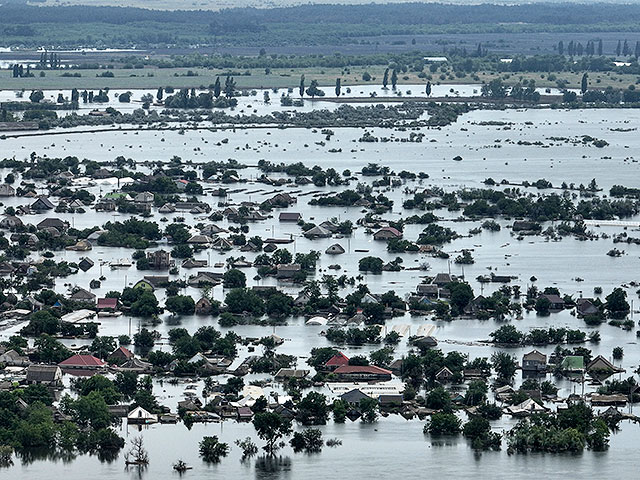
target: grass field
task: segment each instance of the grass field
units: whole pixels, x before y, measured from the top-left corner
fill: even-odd
[[[3,90],[31,90],[35,89],[52,90],[79,88],[96,90],[107,87],[117,89],[132,89],[153,88],[171,86],[175,88],[208,86],[214,83],[217,76],[224,76],[229,72],[225,70],[196,68],[190,69],[183,68],[165,69],[150,67],[142,69],[111,69],[115,77],[109,78],[97,76],[108,70],[93,70],[75,69],[46,71],[44,78],[37,75],[32,78],[12,78],[9,71],[2,71],[0,85]],[[384,69],[383,65],[371,67],[352,67],[347,72],[337,68],[274,69],[268,76],[263,70],[250,70],[251,75],[235,76],[237,87],[243,89],[298,87],[301,75],[305,75],[307,86],[314,78],[323,86],[333,86],[336,78],[340,77],[344,86],[353,85],[381,85]],[[556,80],[561,79],[568,80],[570,88],[578,88],[583,72],[573,73],[566,72],[555,74],[556,79],[550,81],[546,72],[522,74],[500,74],[507,84],[511,85],[523,80],[534,79],[538,87],[556,87]],[[639,81],[635,75],[625,75],[607,72],[603,73],[594,72],[589,75],[590,88],[605,88],[609,86],[624,88]],[[475,84],[489,81],[499,75],[494,72],[479,72],[475,80],[470,74],[462,78],[447,76],[443,79],[435,74],[431,83],[456,84]],[[398,84],[424,84],[427,80],[418,77],[416,73],[408,73],[399,75]],[[369,82],[362,81],[362,75],[366,71],[373,77]],[[77,73],[81,74],[81,78],[61,76],[64,73]],[[188,71],[194,72],[198,76],[187,76]]]

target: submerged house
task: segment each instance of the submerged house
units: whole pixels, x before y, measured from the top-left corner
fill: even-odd
[[[435,380],[443,384],[450,382],[454,375],[453,373],[448,367],[444,366],[435,374]]]
[[[546,370],[547,360],[547,356],[536,350],[532,351],[523,355],[522,364],[522,368],[523,372],[542,372]]]
[[[323,365],[326,370],[333,371],[342,366],[349,365],[349,358],[342,353],[343,352],[338,352]]]
[[[325,253],[331,255],[335,255],[344,254],[345,250],[340,244],[336,243],[328,247],[325,251]]]
[[[301,271],[301,264],[277,264],[277,271],[276,278],[281,279],[289,279],[295,277],[296,274]]]
[[[316,226],[304,232],[304,236],[309,239],[326,238],[331,238],[332,232],[320,226]]]
[[[170,252],[163,250],[158,250],[153,252],[147,252],[147,259],[149,263],[150,268],[160,270],[164,270],[168,269],[174,265],[174,263],[170,256]]]
[[[299,369],[282,368],[275,374],[275,379],[280,381],[285,380],[291,378],[305,378],[310,372],[309,370]]]
[[[576,315],[580,318],[591,315],[597,315],[599,312],[599,310],[590,299],[584,298],[580,298],[576,300]]]
[[[507,412],[513,416],[518,417],[523,417],[535,414],[545,413],[549,409],[539,404],[534,400],[529,398],[523,402],[517,405],[511,406],[507,408]]]
[[[201,315],[206,315],[211,313],[212,309],[212,305],[211,301],[207,298],[206,297],[202,297],[196,302],[195,307],[195,313]]]
[[[206,272],[198,272],[198,274],[189,277],[187,281],[188,285],[197,287],[209,285],[215,286],[222,282],[222,273]]]
[[[94,356],[90,355],[84,355],[76,354],[58,364],[63,370],[70,369],[91,370],[95,370],[100,369],[106,366],[106,362]]]
[[[29,358],[16,352],[16,351],[12,349],[0,354],[0,363],[4,364],[8,366],[18,366],[22,367],[26,366],[30,364]]]
[[[340,381],[352,382],[363,381],[386,381],[391,380],[392,373],[388,370],[374,366],[358,366],[344,365],[337,368],[333,371]]]
[[[281,212],[279,215],[279,221],[282,222],[297,222],[301,220],[302,219],[302,215],[300,213],[296,212]]]
[[[341,395],[340,399],[350,405],[358,405],[362,399],[371,398],[360,390],[356,388],[345,393]]]
[[[599,355],[596,357],[587,364],[586,369],[589,373],[606,373],[610,374],[617,373],[621,373],[626,370],[616,366],[604,357],[601,355]]]
[[[95,265],[94,261],[87,257],[82,257],[78,263],[78,267],[83,271],[85,272],[87,271]]]
[[[44,196],[40,196],[30,205],[30,209],[36,211],[40,211],[51,210],[55,208],[55,205],[50,201],[48,197]]]
[[[121,346],[109,355],[109,360],[115,363],[120,364],[125,362],[133,358],[134,358],[134,354],[128,349],[125,347]]]
[[[72,300],[80,302],[95,303],[96,301],[96,295],[89,291],[83,288],[79,287],[74,290],[74,292],[68,297]]]
[[[15,192],[15,188],[8,184],[4,183],[0,185],[0,197],[6,197],[15,196],[16,190]]]
[[[58,218],[50,217],[43,220],[36,225],[37,230],[42,230],[50,228],[54,228],[61,232],[67,230],[69,226],[69,223]]]
[[[99,298],[97,303],[97,307],[99,311],[106,310],[113,310],[113,311],[117,310],[118,306],[118,300],[119,299],[115,298],[103,297],[105,298]]]
[[[0,222],[0,228],[11,229],[15,229],[15,228],[23,226],[23,222],[20,218],[16,216],[12,216],[8,215],[3,218]]]
[[[383,227],[373,234],[373,238],[376,240],[385,240],[383,241],[394,239],[401,239],[403,235],[399,230],[393,227]]]
[[[158,419],[157,415],[151,413],[141,407],[138,406],[127,415],[127,419],[128,423],[133,424],[144,424],[157,423]]]
[[[62,380],[62,371],[58,365],[30,365],[27,370],[26,383],[29,384],[40,384],[48,386],[57,386],[61,384]]]
[[[580,356],[566,356],[561,363],[561,367],[562,371],[570,373],[579,373],[584,371],[584,357]]]
[[[558,295],[554,294],[542,294],[541,293],[540,298],[545,298],[549,301],[550,305],[549,306],[550,310],[563,310],[565,305],[565,303],[563,299]]]

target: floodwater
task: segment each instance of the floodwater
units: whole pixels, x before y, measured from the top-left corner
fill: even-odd
[[[284,110],[280,105],[280,97],[288,95],[294,100],[299,99],[298,88],[281,88],[277,89],[263,89],[243,90],[237,98],[239,104],[231,112],[249,114],[254,113],[266,114]],[[143,102],[142,97],[148,95],[156,96],[158,89],[109,89],[109,102],[101,103],[84,103],[80,100],[78,111],[62,110],[57,112],[60,117],[74,112],[84,114],[95,109],[103,110],[109,106],[123,113],[130,113],[142,107]],[[416,98],[425,96],[425,84],[398,85],[395,90],[390,87],[385,89],[380,85],[367,85],[345,86],[341,88],[341,98],[371,98],[372,103],[376,101],[376,97]],[[431,97],[465,97],[480,96],[482,84],[445,84],[433,83]],[[299,107],[285,107],[289,111],[311,111],[315,109],[336,109],[340,103],[324,101],[321,96],[311,99],[306,95],[304,105]],[[16,101],[29,101],[30,91],[10,90],[0,90],[0,102]],[[44,90],[44,101],[56,102],[60,93],[68,100],[71,94],[70,90],[54,90]],[[540,94],[558,95],[562,92],[556,88],[536,88]],[[320,87],[327,97],[335,97],[335,87]],[[130,102],[120,102],[117,97],[126,92],[131,92]],[[150,105],[150,110],[164,110],[162,106]],[[210,90],[196,89],[197,94]],[[164,93],[165,98],[172,94]],[[4,67],[0,61],[0,68]],[[268,100],[264,96],[268,93]]]
[[[381,129],[334,128],[335,135],[328,141],[315,129],[261,129],[209,130],[159,131],[77,133],[0,139],[4,157],[26,158],[33,151],[52,157],[72,155],[99,161],[113,160],[119,154],[139,161],[165,161],[176,155],[196,163],[233,158],[248,165],[256,165],[259,159],[285,163],[300,162],[356,172],[371,161],[395,170],[424,171],[431,177],[383,192],[395,201],[393,210],[384,217],[395,219],[411,213],[401,208],[405,188],[413,189],[436,185],[451,190],[463,187],[482,188],[485,178],[534,181],[544,177],[558,187],[563,182],[587,185],[594,177],[605,192],[615,183],[638,188],[639,166],[634,156],[640,147],[638,110],[511,110],[470,112],[448,127],[419,130],[426,135],[421,143],[395,141],[371,143],[357,142],[366,129],[378,138],[407,139],[410,132]],[[170,464],[181,458],[194,467],[186,478],[311,478],[335,476],[384,478],[393,475],[412,478],[443,472],[455,478],[474,475],[501,478],[555,478],[568,475],[595,479],[616,472],[623,478],[634,478],[638,426],[623,423],[621,432],[612,435],[610,451],[603,453],[586,452],[577,456],[555,455],[508,456],[505,451],[475,454],[463,438],[442,440],[423,435],[421,421],[390,417],[368,426],[358,422],[322,427],[325,439],[339,437],[344,444],[315,455],[295,454],[287,446],[278,465],[253,459],[243,463],[233,440],[255,435],[252,426],[229,421],[222,424],[194,425],[190,432],[182,425],[158,425],[142,430],[152,461],[142,478],[175,478]],[[639,280],[640,246],[624,245],[625,256],[613,259],[605,254],[613,247],[611,238],[582,242],[569,238],[554,243],[535,236],[518,241],[505,227],[512,222],[499,220],[503,230],[457,239],[443,248],[454,258],[462,248],[472,249],[476,264],[461,266],[421,254],[401,254],[405,268],[430,263],[430,271],[408,270],[363,276],[373,294],[393,290],[403,296],[413,291],[424,275],[447,271],[466,277],[477,293],[491,294],[497,285],[482,286],[474,279],[491,271],[516,277],[523,293],[535,274],[538,287],[556,286],[565,294],[591,296],[596,285],[602,287],[605,296],[615,287]],[[321,256],[316,279],[329,272],[357,277],[357,261],[368,254],[391,260],[384,243],[376,242],[359,227],[350,238],[309,240],[301,236],[298,226],[278,223],[278,210],[272,218],[251,225],[248,236],[283,237],[293,235],[294,243],[285,246],[293,252],[323,251],[337,241],[348,251],[337,258]],[[50,460],[17,465],[0,473],[34,480],[62,476],[72,480],[85,478],[88,471],[94,479],[138,478],[138,470],[124,471],[122,455],[112,463],[102,463],[95,457],[81,456],[72,461]],[[476,357],[487,357],[498,349],[478,343],[501,325],[496,321],[460,320],[447,323],[409,315],[388,321],[387,328],[397,324],[410,324],[412,333],[423,323],[434,323],[441,350],[457,350]],[[620,364],[630,376],[640,363],[635,333],[604,325],[592,329],[566,311],[541,318],[532,312],[513,322],[523,332],[535,327],[563,326],[600,331],[602,342],[587,347],[609,359],[614,346],[623,346],[625,354]],[[97,262],[88,272],[56,280],[56,289],[63,293],[75,284],[87,288],[90,280],[106,276],[96,295],[136,283],[146,272],[101,268],[98,263],[130,256],[131,250],[97,247],[89,252],[56,252],[56,259],[74,261],[85,255]],[[300,368],[312,347],[330,345],[320,333],[323,327],[305,326],[303,318],[296,318],[279,327],[239,326],[232,328],[242,336],[259,337],[274,333],[287,340],[277,351],[297,355]],[[358,208],[320,208],[307,205],[311,192],[323,189],[310,185],[277,189],[295,192],[299,201],[288,210],[300,212],[305,220],[318,223],[334,217],[355,222],[362,214]],[[232,446],[230,455],[219,465],[205,466],[197,456],[197,442],[205,435],[217,435]],[[188,316],[175,319],[166,314],[156,328],[164,338],[159,348],[168,349],[166,338],[169,329],[179,325],[193,332],[202,325],[218,325],[211,317]],[[59,215],[78,229],[126,219],[129,215],[91,212]],[[277,188],[253,181],[230,187],[247,189],[227,198],[231,202],[262,201],[273,195]],[[137,319],[123,317],[102,320],[100,335],[132,334],[143,324]],[[174,410],[184,387],[157,383],[154,390],[160,401]],[[482,222],[454,222],[459,213],[438,210],[442,223],[464,235]],[[196,256],[217,264],[230,256],[254,259],[253,253],[203,251]],[[164,215],[153,212],[152,221],[183,215],[190,226],[204,220],[188,213]],[[580,385],[566,380],[558,382],[561,397],[580,389]],[[604,139],[610,144],[600,149],[580,141],[583,135]],[[416,239],[423,227],[408,224],[403,238]],[[379,347],[343,348],[347,355],[366,354]],[[624,227],[604,226],[590,229],[611,235],[622,232]],[[113,190],[115,186],[97,185],[89,188],[97,197]],[[492,425],[498,431],[510,427],[514,421],[506,417]],[[255,179],[261,173],[254,166],[241,171],[241,176]],[[396,349],[396,358],[409,351],[405,338]],[[54,213],[22,218],[34,224]],[[225,292],[220,285],[212,290],[214,297],[222,301]],[[198,299],[202,293],[190,286],[184,292]],[[508,350],[520,359],[529,347]],[[259,94],[255,103],[260,113],[267,111]],[[20,330],[18,325],[0,333],[4,338]],[[3,199],[6,206],[23,203],[25,199]],[[255,285],[253,268],[247,270],[248,285]],[[133,426],[121,433],[129,438],[137,433]],[[634,288],[627,288],[629,298],[638,300]],[[216,208],[218,198],[202,197]],[[180,279],[196,272],[181,269]],[[275,279],[264,279],[262,285],[276,285]],[[336,272],[327,266],[338,263],[342,269]],[[359,177],[359,182],[370,183],[373,177]],[[244,382],[265,377],[251,374]],[[267,393],[278,390],[276,386],[264,388]],[[549,354],[554,347],[538,348]],[[137,170],[147,172],[149,167],[140,165]],[[451,160],[458,154],[464,159],[458,162]],[[296,289],[280,285],[292,294]],[[156,292],[162,302],[164,290]],[[228,227],[226,220],[214,223]],[[629,228],[629,236],[640,235]],[[240,349],[241,359],[248,352]]]

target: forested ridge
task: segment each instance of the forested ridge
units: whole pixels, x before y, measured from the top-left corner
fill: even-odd
[[[44,7],[25,5],[7,4],[0,6],[2,24],[37,23],[100,23],[123,24],[133,22],[154,22],[208,24],[221,25],[228,24],[254,26],[279,23],[360,23],[376,25],[389,24],[417,25],[421,24],[436,25],[473,23],[506,23],[515,22],[557,25],[580,24],[591,24],[640,21],[640,5],[615,5],[600,3],[578,5],[573,3],[512,5],[456,5],[425,3],[410,3],[404,4],[334,5],[307,5],[267,9],[241,8],[218,11],[167,11],[125,7],[66,6],[56,7]]]

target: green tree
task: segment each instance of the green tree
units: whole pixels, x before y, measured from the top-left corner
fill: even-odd
[[[485,97],[497,99],[505,98],[507,94],[507,88],[500,77],[492,80],[487,84],[482,85],[481,94],[484,98]]]
[[[79,389],[81,396],[86,396],[93,392],[98,392],[105,400],[109,404],[116,404],[120,399],[120,395],[114,383],[103,375],[95,375],[91,377],[78,379],[77,388]]]
[[[70,350],[60,342],[49,335],[43,334],[35,341],[35,347],[38,353],[37,354],[39,361],[46,363],[52,363],[56,364],[61,362],[72,356],[72,354]]]
[[[223,284],[224,288],[244,288],[246,285],[246,278],[245,274],[241,271],[237,269],[230,269],[224,273],[223,278]]]
[[[434,413],[431,417],[430,421],[428,421],[424,428],[424,432],[434,435],[456,435],[460,433],[461,429],[461,421],[454,413]]]
[[[381,273],[383,265],[383,260],[377,257],[369,256],[363,258],[359,260],[359,270],[361,271],[375,273]]]
[[[486,394],[488,390],[487,386],[485,382],[481,380],[475,380],[470,383],[466,393],[464,401],[466,405],[471,406],[476,406],[481,404],[486,401]]]
[[[205,462],[210,463],[219,463],[222,457],[226,457],[229,451],[229,447],[227,443],[220,442],[217,436],[205,436],[199,444],[199,453]]]
[[[394,349],[391,347],[385,347],[378,350],[371,352],[370,357],[371,363],[378,367],[387,368],[393,361],[393,357]]]
[[[165,308],[174,314],[179,315],[191,315],[195,313],[195,302],[191,296],[185,295],[176,295],[167,298],[165,304]]]
[[[30,101],[34,103],[38,103],[42,101],[44,99],[44,95],[42,91],[43,90],[35,90],[33,91],[32,91],[29,97]]]
[[[290,422],[277,413],[271,412],[265,412],[254,415],[253,424],[259,438],[267,442],[264,448],[270,455],[273,455],[277,449],[279,440],[287,436],[291,433],[292,429]]]
[[[304,97],[305,89],[305,74],[301,75],[299,86],[299,94],[302,99]]]
[[[472,288],[469,284],[461,282],[453,282],[447,285],[450,291],[450,305],[455,308],[455,312],[462,313],[469,303],[474,297],[474,293]]]
[[[581,92],[583,95],[587,92],[588,86],[588,74],[585,72],[582,77],[581,82]]]
[[[225,296],[225,302],[228,308],[229,312],[240,314],[238,313],[248,312],[255,316],[261,316],[264,312],[264,301],[252,290],[241,288],[237,288],[232,290]]]
[[[146,354],[154,346],[155,340],[154,334],[145,328],[142,328],[140,332],[134,334],[134,345]]]
[[[625,291],[621,288],[617,286],[606,298],[605,309],[612,318],[622,318],[626,317],[630,310],[630,306],[626,299],[627,295]]]
[[[154,316],[160,313],[160,309],[158,301],[153,292],[148,291],[144,291],[139,295],[138,299],[131,304],[130,313],[135,316],[144,317],[149,317]]]
[[[110,336],[106,336],[102,337],[98,336],[94,338],[94,339],[90,347],[92,354],[101,359],[106,360],[111,353],[116,349],[116,343],[114,338]]]
[[[368,423],[372,423],[377,420],[378,412],[378,403],[376,399],[367,397],[360,399],[358,408],[361,414],[361,418],[362,422]]]
[[[535,305],[535,309],[537,313],[541,315],[546,316],[550,314],[551,301],[545,296],[539,296],[536,301]]]
[[[295,452],[304,451],[308,453],[316,453],[321,451],[324,444],[322,436],[322,432],[318,429],[307,428],[301,432],[295,432],[290,442],[290,444]]]
[[[523,335],[515,326],[511,325],[503,325],[496,330],[490,333],[489,335],[495,343],[504,344],[517,344],[521,343],[523,339]]]
[[[364,304],[362,311],[366,318],[366,322],[368,325],[373,324],[383,324],[384,320],[385,306],[380,303],[372,302]]]
[[[324,93],[319,87],[318,81],[314,79],[315,80],[312,80],[309,86],[306,90],[306,94],[312,97],[313,98],[316,96],[324,96]]]
[[[89,425],[94,429],[107,428],[111,422],[111,418],[106,401],[99,391],[93,391],[87,395],[80,398],[73,403],[73,409],[75,413],[76,420],[83,425]]]
[[[327,404],[326,396],[317,392],[310,392],[298,403],[297,407],[298,411],[297,420],[306,425],[314,425],[325,424],[329,414],[329,408]]]
[[[337,423],[344,423],[346,418],[346,414],[348,413],[348,405],[344,401],[340,399],[335,399],[332,407],[334,422]]]
[[[440,410],[445,413],[452,413],[452,405],[451,398],[447,390],[444,387],[440,386],[429,391],[425,398],[425,407],[436,410]]]
[[[515,374],[517,367],[517,361],[513,356],[504,352],[497,352],[492,355],[491,360],[493,367],[497,374],[499,379],[507,383],[511,383]]]

